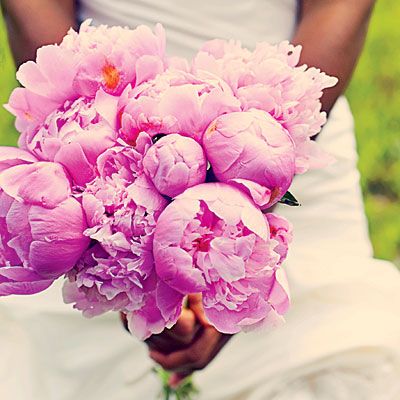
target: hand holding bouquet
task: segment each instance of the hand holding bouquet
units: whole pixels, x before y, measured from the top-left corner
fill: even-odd
[[[0,295],[36,293],[46,289],[57,278],[65,275],[64,300],[90,317],[109,311],[125,313],[130,331],[143,340],[174,326],[180,316],[185,296],[200,292],[205,317],[218,331],[226,334],[277,326],[289,307],[289,291],[285,273],[282,267],[292,235],[290,221],[266,210],[282,199],[296,174],[325,165],[332,160],[311,139],[320,129],[327,117],[320,110],[321,91],[337,82],[314,68],[297,66],[301,49],[284,42],[277,46],[260,43],[253,52],[242,48],[239,43],[216,40],[204,44],[189,67],[184,59],[165,57],[165,35],[161,26],[157,26],[155,35],[144,25],[136,29],[93,27],[86,20],[78,33],[70,31],[61,44],[46,46],[38,50],[36,62],[28,62],[20,67],[17,76],[24,87],[15,89],[6,108],[16,116],[16,125],[21,133],[18,149],[2,147],[0,154]]]

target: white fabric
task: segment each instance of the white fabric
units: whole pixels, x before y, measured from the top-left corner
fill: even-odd
[[[400,273],[389,263],[373,259],[362,204],[351,113],[345,100],[340,99],[331,114],[329,121],[317,140],[339,160],[332,166],[296,177],[291,190],[302,203],[300,208],[281,207],[277,210],[293,222],[295,236],[286,265],[292,290],[292,306],[286,318],[287,324],[270,333],[237,334],[206,369],[196,373],[195,379],[201,391],[199,400],[400,400]],[[44,293],[28,297],[18,296],[0,299],[0,398],[6,400],[155,400],[160,387],[158,380],[151,370],[153,365],[147,356],[146,346],[134,339],[122,329],[116,313],[87,320],[61,301],[61,280]],[[192,0],[84,0],[79,18],[94,17],[95,22],[133,26],[139,23],[153,25],[157,20],[165,25],[171,55],[192,55],[201,42],[213,37],[240,38],[247,47],[262,39],[274,42],[290,37],[294,28],[296,13],[296,2],[292,0],[204,0],[200,2]]]
[[[271,43],[277,43],[292,36],[295,25],[297,10],[297,4],[295,0],[210,0],[203,1],[187,0],[82,0],[79,17],[81,21],[87,18],[92,18],[95,24],[103,23],[133,27],[141,24],[145,24],[153,28],[157,22],[162,23],[167,32],[167,54],[191,58],[205,41],[214,38],[241,40],[245,47],[251,48],[258,42],[267,40]]]

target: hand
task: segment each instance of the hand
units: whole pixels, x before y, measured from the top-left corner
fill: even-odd
[[[232,336],[227,334],[220,333],[210,324],[205,315],[202,305],[202,298],[201,294],[193,294],[188,296],[188,309],[184,309],[176,325],[170,329],[164,330],[161,334],[152,336],[145,341],[149,345],[150,357],[165,369],[173,372],[171,375],[169,383],[171,387],[177,387],[183,379],[190,375],[193,371],[203,369],[210,363]]]
[[[144,341],[150,348],[165,354],[171,353],[173,351],[184,348],[192,343],[200,326],[196,321],[196,317],[192,310],[187,309],[183,309],[177,323],[170,329],[165,329],[161,334],[154,334]],[[121,312],[120,317],[125,329],[129,332],[127,317],[125,313]]]

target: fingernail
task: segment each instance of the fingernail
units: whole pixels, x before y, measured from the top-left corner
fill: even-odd
[[[171,373],[171,374],[168,381],[168,385],[173,389],[177,389],[179,386],[183,378],[179,375],[175,373]]]

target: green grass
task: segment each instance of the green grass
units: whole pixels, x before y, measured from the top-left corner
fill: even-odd
[[[370,226],[370,232],[376,257],[396,261],[400,266],[400,98],[400,53],[397,48],[400,41],[400,30],[397,25],[400,15],[400,3],[396,0],[378,1],[373,15],[364,52],[347,93],[356,121],[356,133],[360,157],[359,166],[366,210]],[[16,84],[14,77],[14,70],[6,40],[4,25],[0,21],[0,103],[6,103],[12,89]],[[13,127],[13,118],[4,110],[0,108],[0,144],[15,145],[18,136]]]
[[[17,84],[15,77],[15,70],[14,65],[11,59],[10,51],[7,45],[7,39],[2,18],[0,18],[0,105],[7,103],[10,94],[12,90]],[[15,145],[18,137],[17,133],[14,128],[14,119],[4,108],[0,106],[0,145]]]
[[[400,54],[397,47],[400,40],[400,30],[397,22],[400,17],[400,3],[396,0],[377,1],[364,51],[347,94],[356,120],[356,134],[360,157],[359,166],[366,210],[369,221],[370,233],[376,257],[394,260],[399,266],[400,256],[400,113]]]

